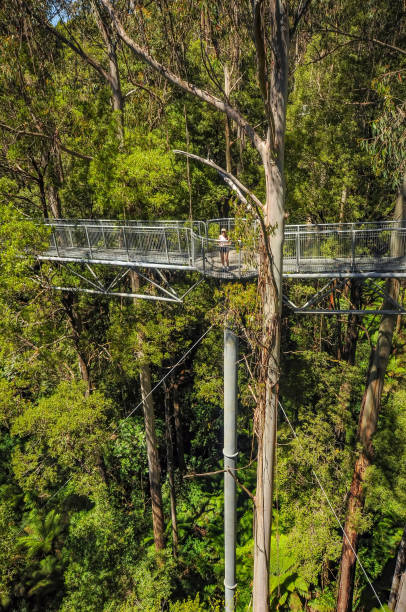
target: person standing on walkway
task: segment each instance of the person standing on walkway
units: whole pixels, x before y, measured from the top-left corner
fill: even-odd
[[[222,228],[219,236],[220,250],[221,263],[224,271],[229,271],[229,250],[230,242],[228,237],[226,228]]]

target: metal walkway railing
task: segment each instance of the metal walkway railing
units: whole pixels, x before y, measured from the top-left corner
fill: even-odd
[[[50,229],[50,247],[39,259],[67,262],[99,263],[122,266],[185,270],[197,270],[207,276],[228,279],[252,278],[258,272],[258,229],[255,225],[228,219],[191,222],[187,221],[115,221],[101,220],[50,220],[44,223]],[[283,275],[295,277],[384,276],[406,276],[406,227],[402,227],[398,222],[383,221],[374,223],[307,225],[290,225],[285,227]],[[229,242],[226,247],[229,261],[228,269],[224,269],[221,260],[220,245],[218,237],[223,226],[228,230]]]

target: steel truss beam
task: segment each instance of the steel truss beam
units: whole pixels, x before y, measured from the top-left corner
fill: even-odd
[[[66,292],[82,293],[107,296],[112,297],[143,299],[153,301],[157,301],[177,303],[182,303],[185,297],[204,280],[204,276],[200,279],[181,295],[177,294],[161,270],[157,269],[156,271],[159,275],[161,284],[152,278],[142,273],[137,268],[137,275],[147,282],[145,283],[157,290],[158,294],[127,292],[112,290],[116,287],[126,278],[133,268],[127,267],[124,271],[120,270],[110,282],[106,284],[100,279],[91,264],[84,262],[83,263],[90,274],[91,278],[86,276],[71,266],[72,262],[60,261],[55,263],[61,268],[67,269],[70,273],[81,281],[85,286],[63,286],[55,285],[50,281],[45,282],[41,281],[42,285],[49,289]]]
[[[406,310],[402,307],[385,292],[376,282],[371,279],[370,280],[379,294],[393,305],[393,309],[358,309],[354,308],[338,309],[315,308],[324,298],[333,293],[341,293],[347,282],[348,278],[340,278],[338,279],[332,279],[318,291],[308,300],[302,306],[298,306],[284,295],[282,298],[285,305],[296,314],[314,314],[337,315],[353,314],[358,315],[390,315],[394,316],[406,314]]]

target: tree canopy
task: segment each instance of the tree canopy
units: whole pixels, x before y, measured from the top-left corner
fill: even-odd
[[[404,2],[375,1],[191,1],[179,0],[81,1],[12,0],[0,6],[0,308],[0,608],[5,610],[118,611],[135,610],[185,612],[223,609],[222,371],[223,324],[231,321],[240,341],[238,438],[239,452],[236,610],[250,610],[254,561],[253,498],[257,493],[258,409],[265,387],[261,354],[269,327],[264,326],[264,287],[256,281],[228,283],[205,278],[179,305],[52,291],[41,281],[52,278],[77,286],[72,270],[36,259],[50,240],[43,218],[175,219],[192,220],[252,215],[214,169],[173,153],[179,149],[213,161],[235,177],[262,202],[270,245],[280,227],[271,218],[277,202],[283,202],[283,223],[338,223],[392,219],[405,172],[405,109],[406,41]],[[273,495],[269,592],[269,609],[335,611],[344,536],[330,507],[344,525],[355,465],[363,450],[358,428],[371,366],[382,336],[380,315],[299,316],[283,308],[280,317],[279,399],[297,436],[279,410]],[[362,482],[362,503],[351,518],[365,575],[357,565],[349,609],[369,611],[379,606],[366,574],[383,604],[388,601],[398,548],[406,522],[405,328],[401,316],[394,323],[371,457]],[[383,280],[348,281],[340,291],[325,297],[326,307],[382,307]],[[286,126],[275,97],[278,65],[276,8],[286,11]],[[284,280],[282,289],[294,301],[304,301],[324,285],[323,280]],[[164,278],[182,294],[198,279],[197,273],[169,271]],[[149,414],[144,390],[154,387],[192,346],[191,352],[152,394]],[[162,510],[161,546],[157,546],[156,506]],[[128,291],[139,282],[135,275],[122,281]],[[278,200],[271,197],[270,183],[284,191]],[[107,265],[98,267],[100,278],[111,278]],[[404,305],[404,283],[400,282],[397,300]],[[272,265],[262,279],[273,280]],[[258,152],[269,145],[266,161]]]

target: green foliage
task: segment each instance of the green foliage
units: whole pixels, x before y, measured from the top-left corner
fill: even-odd
[[[112,409],[110,402],[98,391],[88,396],[83,383],[70,384],[63,382],[58,386],[53,395],[43,398],[36,404],[30,405],[21,416],[17,417],[12,428],[12,435],[19,437],[21,442],[14,451],[13,462],[15,476],[23,489],[28,490],[33,486],[37,494],[49,495],[49,488],[59,485],[61,474],[68,476],[76,474],[77,478],[86,491],[86,481],[99,478],[103,446],[107,443],[109,436],[106,424]]]
[[[200,602],[199,594],[193,600],[189,599],[183,602],[176,602],[170,605],[170,612],[204,612],[208,609],[203,606]],[[213,610],[215,608],[210,608]]]
[[[44,249],[44,245],[48,243],[47,232],[43,227],[38,227],[33,221],[24,219],[15,210],[11,205],[2,203],[0,209],[0,242],[1,246],[0,259],[0,287],[4,297],[4,292],[29,292],[33,287],[33,283],[29,273],[34,260],[34,255]]]
[[[303,597],[308,594],[309,584],[298,574],[296,565],[289,543],[289,536],[282,534],[275,534],[270,547],[275,551],[273,554],[274,559],[271,561],[272,573],[270,577],[270,600],[272,608],[279,609],[301,610],[303,605]]]
[[[101,217],[108,215],[115,217],[146,218],[169,218],[186,215],[186,206],[187,188],[182,167],[174,161],[172,154],[168,153],[166,143],[159,134],[133,130],[127,144],[130,153],[123,153],[118,150],[114,131],[106,140],[97,158],[89,166],[89,184],[94,189],[95,212]]]
[[[47,597],[51,597],[59,599],[63,582],[63,574],[64,566],[61,556],[61,536],[66,527],[64,518],[54,510],[50,510],[44,517],[39,516],[35,510],[31,512],[24,527],[25,535],[18,538],[18,547],[26,550],[26,557],[29,561],[29,567],[26,571],[28,575],[25,582],[28,598],[34,597],[42,600]]]
[[[110,504],[104,487],[100,486],[92,495],[94,504],[91,509],[78,512],[72,517],[62,553],[66,568],[64,574],[66,594],[60,609],[66,612],[76,610],[83,612],[103,608],[107,601],[117,604],[123,596],[123,590],[129,588],[131,578],[129,574],[132,569],[132,557],[135,553],[133,542],[133,528]]]

